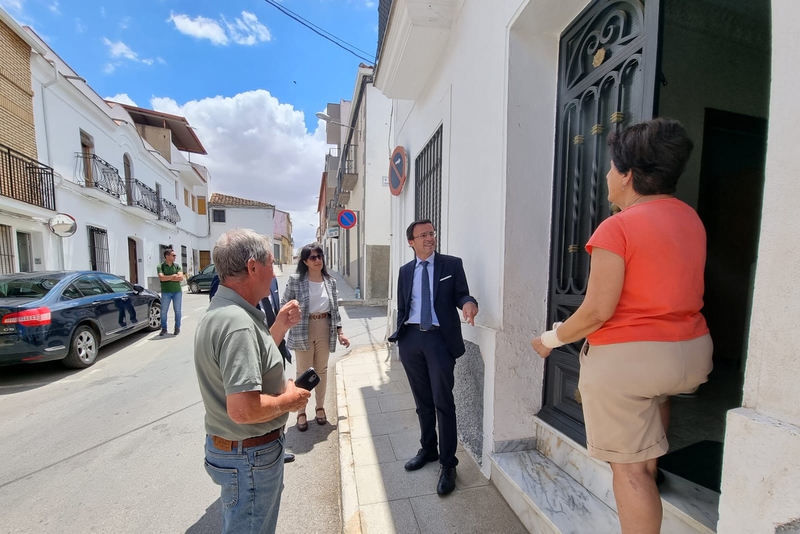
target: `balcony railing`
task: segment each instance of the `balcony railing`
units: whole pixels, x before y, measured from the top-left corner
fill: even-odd
[[[98,189],[118,199],[126,193],[126,189],[124,181],[120,176],[118,170],[113,166],[101,158],[94,154],[82,152],[76,152],[76,163],[74,177],[75,182],[85,187]]]
[[[156,215],[160,215],[159,204],[159,199],[156,191],[137,179],[132,179],[130,186],[130,192],[128,195],[128,205],[136,206]]]
[[[162,198],[160,199],[161,205],[161,211],[159,219],[167,221],[176,225],[181,219],[177,209],[176,205]]]
[[[55,211],[56,209],[53,169],[14,150],[0,143],[0,195],[46,209]]]

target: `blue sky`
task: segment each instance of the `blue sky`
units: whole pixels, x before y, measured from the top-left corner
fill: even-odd
[[[102,97],[125,95],[137,105],[184,115],[196,127],[209,154],[204,160],[212,174],[211,190],[266,201],[292,213],[297,246],[313,240],[319,184],[325,154],[324,125],[313,115],[328,103],[351,98],[360,60],[330,43],[260,0],[0,0],[0,6],[22,23],[31,26]],[[282,0],[282,5],[373,56],[377,42],[377,0]]]

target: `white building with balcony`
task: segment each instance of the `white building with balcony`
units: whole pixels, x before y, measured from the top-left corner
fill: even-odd
[[[335,258],[333,264],[367,304],[385,305],[389,294],[390,202],[388,176],[390,152],[386,141],[389,137],[389,124],[392,111],[392,102],[373,86],[373,67],[361,64],[358,68],[351,101],[328,105],[327,142],[337,144],[326,157],[324,185],[327,208],[326,237],[330,237],[329,258]],[[352,210],[356,215],[357,221],[355,227],[348,229],[338,227],[337,214],[344,209]]]
[[[31,55],[32,90],[37,150],[41,161],[54,170],[57,211],[73,216],[77,223],[75,235],[63,238],[47,235],[42,243],[32,245],[48,251],[32,269],[91,269],[109,272],[152,288],[159,287],[155,268],[163,259],[163,249],[173,247],[185,271],[190,274],[200,269],[200,252],[208,252],[209,223],[206,214],[209,175],[205,168],[190,161],[191,155],[207,153],[185,118],[105,101],[43,41],[31,29],[25,29],[45,53]]]

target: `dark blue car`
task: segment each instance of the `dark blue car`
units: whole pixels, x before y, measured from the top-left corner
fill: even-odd
[[[116,275],[92,271],[60,271],[0,275],[0,365],[60,360],[69,368],[87,368],[95,362],[101,346],[137,331],[154,331],[160,329],[161,308],[159,295],[138,285],[133,285]]]

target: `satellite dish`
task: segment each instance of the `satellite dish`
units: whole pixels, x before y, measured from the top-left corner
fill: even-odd
[[[64,213],[59,213],[48,221],[48,226],[55,235],[62,237],[70,237],[77,231],[77,222],[72,216]]]

